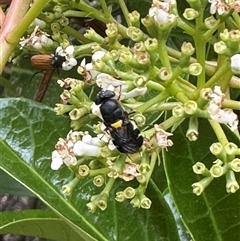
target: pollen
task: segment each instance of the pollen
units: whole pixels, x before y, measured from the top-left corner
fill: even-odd
[[[123,122],[124,121],[120,120],[110,125],[112,126],[112,127],[117,129],[118,128],[122,127]]]

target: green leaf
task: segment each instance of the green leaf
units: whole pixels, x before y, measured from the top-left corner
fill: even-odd
[[[128,184],[118,180],[110,194],[108,206],[105,212],[98,210],[94,213],[90,213],[86,208],[86,204],[90,201],[91,195],[100,193],[102,189],[94,186],[91,179],[82,180],[69,197],[63,197],[61,190],[62,186],[70,182],[73,178],[71,172],[66,166],[62,166],[59,171],[52,171],[50,167],[51,159],[51,153],[54,149],[54,146],[59,137],[65,137],[69,129],[69,122],[67,118],[60,116],[56,116],[52,109],[41,104],[26,99],[16,98],[1,100],[1,113],[0,120],[2,125],[0,132],[0,148],[2,150],[2,158],[0,163],[0,167],[11,176],[20,182],[34,193],[46,204],[65,222],[77,232],[78,236],[86,240],[110,241],[119,240],[142,240],[154,241],[157,240],[179,240],[175,222],[172,212],[167,203],[164,199],[157,185],[152,181],[149,185],[146,195],[152,200],[152,206],[149,210],[137,209],[132,207],[128,202],[120,203],[115,201],[114,192],[125,189]]]
[[[27,234],[30,236],[35,236],[48,239],[61,241],[63,240],[74,241],[78,240],[79,241],[84,241],[84,239],[80,239],[79,234],[51,211],[35,210],[26,210],[24,211],[8,212],[4,212],[0,214],[1,225],[0,228],[0,234],[5,234],[14,232],[14,234],[23,235]]]
[[[6,173],[0,169],[0,193],[5,193],[13,195],[23,196],[36,197],[33,193],[32,193],[25,187],[18,182]]]
[[[192,236],[193,240],[204,241],[220,241],[238,240],[240,236],[240,192],[238,191],[234,194],[230,194],[226,192],[226,181],[224,176],[213,180],[210,184],[200,196],[197,196],[193,193],[191,185],[203,178],[193,172],[192,167],[198,161],[205,163],[206,167],[210,168],[216,159],[209,151],[209,147],[212,143],[217,141],[215,136],[214,136],[210,126],[206,120],[201,120],[199,128],[199,139],[195,142],[189,142],[185,135],[187,128],[185,124],[176,130],[172,139],[174,144],[165,154],[164,164],[169,185],[169,189],[173,198],[175,204],[184,222]],[[226,129],[225,131],[228,135],[228,139],[233,141],[239,145],[239,139],[230,131]],[[239,173],[235,175],[239,179]]]

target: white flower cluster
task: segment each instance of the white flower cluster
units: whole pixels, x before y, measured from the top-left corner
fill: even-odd
[[[166,148],[172,146],[173,144],[173,142],[169,139],[168,138],[168,137],[174,135],[171,133],[167,132],[158,126],[159,125],[154,125],[155,129],[156,129],[156,133],[157,145],[162,148]]]
[[[66,71],[70,70],[71,69],[75,66],[77,65],[77,61],[74,57],[74,46],[72,45],[70,45],[64,49],[60,46],[58,46],[55,52],[55,55],[52,56],[58,58],[56,57],[60,56],[65,58],[65,60],[62,64],[61,68]]]
[[[70,131],[68,134],[66,139],[60,138],[59,139],[59,140],[55,146],[56,150],[55,149],[52,153],[52,159],[51,168],[54,170],[58,170],[61,166],[63,163],[68,166],[73,165],[73,166],[77,164],[77,160],[76,156],[99,156],[100,154],[100,138],[96,137],[93,137],[87,133],[77,132],[79,131],[73,131],[75,132]],[[80,136],[82,136],[82,138],[80,141]]]
[[[163,26],[168,25],[168,24],[176,21],[177,18],[178,17],[173,14],[170,13],[171,5],[176,4],[176,1],[174,0],[164,0],[166,1],[153,0],[153,3],[150,9],[149,10],[149,16],[154,18],[155,22]]]
[[[215,86],[213,92],[208,94],[208,99],[210,99],[210,102],[208,108],[208,112],[212,120],[228,125],[232,131],[236,131],[238,127],[238,118],[236,114],[230,109],[221,109],[222,103],[225,97],[225,95],[226,94],[222,93],[220,86]]]
[[[19,43],[21,47],[19,48],[21,49],[26,46],[30,46],[37,50],[40,50],[44,47],[42,46],[46,47],[51,46],[53,43],[52,39],[49,38],[50,35],[49,35],[41,30],[39,26],[36,26],[34,29],[34,30],[31,35],[26,38],[24,37],[21,38]]]
[[[231,60],[231,68],[233,73],[236,74],[240,74],[240,54],[236,54],[232,56],[230,60]]]
[[[220,0],[209,0],[207,1],[211,4],[210,9],[210,13],[213,14],[218,13],[220,15],[224,14],[226,12],[231,9],[235,9],[238,13],[240,10],[240,1],[238,0],[224,0],[226,1]]]

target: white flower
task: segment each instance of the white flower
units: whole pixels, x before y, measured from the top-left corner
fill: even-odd
[[[238,0],[233,1],[225,0],[227,1],[219,0],[208,0],[209,3],[211,3],[210,9],[210,13],[213,14],[217,13],[216,12],[220,15],[224,14],[226,12],[231,9],[233,9],[238,12],[240,11],[240,1]]]
[[[232,56],[231,59],[231,68],[233,73],[236,74],[240,74],[240,54],[236,54]]]
[[[100,105],[96,105],[94,101],[93,104],[91,106],[92,113],[102,119],[102,116],[100,110]]]
[[[65,58],[65,60],[62,64],[62,69],[66,71],[70,70],[73,67],[77,65],[77,61],[74,57],[74,46],[70,45],[65,49],[64,49],[60,46],[58,46],[53,57],[55,56],[57,59],[57,56],[60,56]]]
[[[105,51],[99,50],[95,52],[92,56],[92,61],[95,62],[98,60],[101,60],[103,58],[106,53]]]
[[[162,148],[166,148],[173,145],[173,142],[172,141],[168,139],[168,137],[174,135],[171,133],[169,133],[162,129],[157,125],[154,126],[157,132],[156,133],[157,145]]]
[[[77,161],[77,160],[73,153],[72,149],[74,145],[75,142],[79,139],[80,133],[81,132],[73,131],[75,132],[70,131],[68,134],[66,139],[60,138],[59,139],[55,147],[57,149],[52,152],[52,160],[51,167],[54,171],[55,170],[59,169],[62,164],[64,163],[68,166],[72,165],[76,165]]]
[[[145,94],[147,91],[147,87],[138,87],[128,92],[122,93],[122,95],[124,99],[133,98],[137,96],[141,96],[145,95]]]
[[[24,37],[21,38],[19,44],[21,45],[20,49],[21,49],[26,46],[30,46],[38,50],[43,48],[45,46],[51,46],[53,43],[52,39],[50,39],[48,34],[40,30],[39,26],[36,26],[34,29],[34,30],[31,35],[26,38]]]
[[[217,123],[222,123],[228,125],[229,127],[232,131],[236,131],[238,129],[238,125],[239,121],[238,122],[238,117],[232,110],[228,109],[219,109],[216,113],[212,114],[211,112],[209,113],[212,120],[219,122]]]
[[[221,109],[222,103],[225,97],[225,95],[226,94],[222,93],[220,86],[215,86],[213,92],[209,94],[208,98],[210,99],[209,105],[207,110],[212,120],[228,125],[232,131],[233,131],[237,130],[238,126],[238,117],[232,110],[228,109]]]
[[[87,144],[81,141],[77,141],[74,145],[73,150],[74,155],[79,156],[100,156],[101,152],[100,154],[100,149],[99,147],[95,145]]]
[[[211,14],[215,14],[216,12],[220,15],[221,15],[226,11],[228,10],[228,6],[227,5],[224,1],[220,0],[209,0],[210,5],[211,4],[210,8],[210,12]]]
[[[170,14],[170,9],[172,4],[175,4],[175,1],[167,1],[163,2],[158,0],[153,0],[153,3],[150,9],[149,10],[149,16],[154,18],[154,19],[158,24],[163,25],[168,25],[168,24],[173,22],[176,21],[176,17],[177,18],[174,14]]]
[[[61,156],[58,152],[59,151],[55,150],[52,152],[52,156],[51,169],[54,170],[58,170],[61,166],[63,164],[63,160]]]
[[[86,59],[84,58],[81,63],[77,70],[79,74],[81,74],[83,76],[84,80],[84,82],[90,84],[94,83],[94,81],[97,76],[100,72],[95,70],[94,71],[93,64],[91,63],[87,63],[86,65]]]
[[[115,99],[119,99],[120,95],[127,91],[128,87],[127,83],[124,81],[116,79],[110,75],[105,73],[101,73],[97,76],[96,80],[96,84],[103,90],[110,90],[114,92],[115,94]]]

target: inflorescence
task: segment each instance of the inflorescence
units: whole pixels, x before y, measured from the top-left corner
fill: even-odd
[[[207,1],[188,1],[190,7],[184,11],[183,16],[179,16],[175,1],[162,1],[154,0],[147,16],[140,19],[140,14],[136,11],[128,14],[128,27],[125,27],[111,17],[111,21],[106,21],[106,37],[99,34],[91,28],[82,36],[89,41],[85,44],[79,45],[72,45],[64,33],[69,22],[66,16],[69,14],[66,3],[54,8],[54,12],[42,16],[41,24],[32,27],[33,31],[28,37],[21,40],[21,48],[28,46],[46,51],[51,46],[56,49],[56,43],[61,43],[60,52],[64,49],[71,48],[68,61],[63,67],[66,71],[76,65],[76,60],[85,55],[91,55],[91,61],[84,58],[78,68],[78,73],[82,76],[82,80],[70,78],[58,81],[59,85],[64,89],[61,95],[61,103],[57,104],[55,110],[58,115],[68,114],[71,120],[71,129],[66,138],[60,138],[52,155],[51,169],[57,170],[64,164],[75,174],[75,178],[68,184],[63,186],[62,190],[65,195],[69,195],[80,181],[87,177],[91,177],[95,186],[103,187],[101,192],[97,195],[92,196],[90,201],[87,205],[90,211],[95,211],[98,206],[102,210],[106,209],[108,197],[115,180],[119,178],[129,183],[128,187],[116,193],[116,200],[120,202],[129,199],[132,206],[148,209],[151,205],[151,200],[144,194],[162,149],[170,151],[173,144],[171,137],[175,129],[185,120],[189,120],[189,127],[186,134],[189,141],[198,141],[198,118],[209,119],[220,142],[214,143],[210,146],[211,153],[216,157],[211,168],[207,169],[203,163],[197,162],[193,167],[193,172],[205,176],[202,180],[192,185],[194,194],[200,195],[209,184],[217,177],[226,176],[226,191],[233,193],[239,189],[239,185],[235,177],[235,172],[240,172],[240,147],[233,143],[228,141],[219,124],[220,123],[227,125],[238,136],[238,117],[232,110],[239,109],[240,103],[229,98],[228,87],[240,89],[240,79],[232,74],[240,74],[240,44],[240,33],[238,29],[229,30],[223,24],[226,17],[233,16],[232,20],[239,21],[239,16],[233,15],[240,10],[240,1],[227,1],[209,0],[210,6],[209,16],[200,25],[198,20],[204,13],[203,9],[207,6]],[[140,134],[144,139],[141,148],[134,153],[124,153],[117,150],[110,132],[127,124],[119,123],[120,127],[106,125],[98,105],[94,101],[94,97],[87,95],[85,89],[90,86],[114,92],[114,98],[127,114],[119,119],[124,122],[131,121],[132,125],[140,130]],[[166,46],[167,40],[172,30],[177,27],[192,37],[194,43],[184,42],[179,52]],[[216,68],[216,62],[206,62],[204,55],[206,44],[211,41],[214,32],[221,29],[219,42],[215,38],[213,46],[216,53],[220,56],[218,64],[222,68]],[[165,111],[171,111],[172,115],[160,123],[148,124],[145,119],[153,112],[163,113]],[[98,19],[99,12],[88,4],[81,2],[73,7]],[[45,33],[45,23],[51,22],[52,35]],[[132,46],[125,46],[121,40],[131,40]],[[193,84],[187,79],[194,76],[197,80],[197,85]],[[138,187],[132,187],[130,181],[134,179],[138,181]],[[196,26],[188,25],[188,20],[192,21],[196,20]],[[145,33],[139,27],[142,23],[147,31]],[[146,96],[150,93],[154,93],[150,100]],[[171,128],[171,133],[166,131]],[[105,18],[99,19],[104,22]],[[174,102],[169,99],[174,98]],[[202,53],[204,58],[200,57]]]

